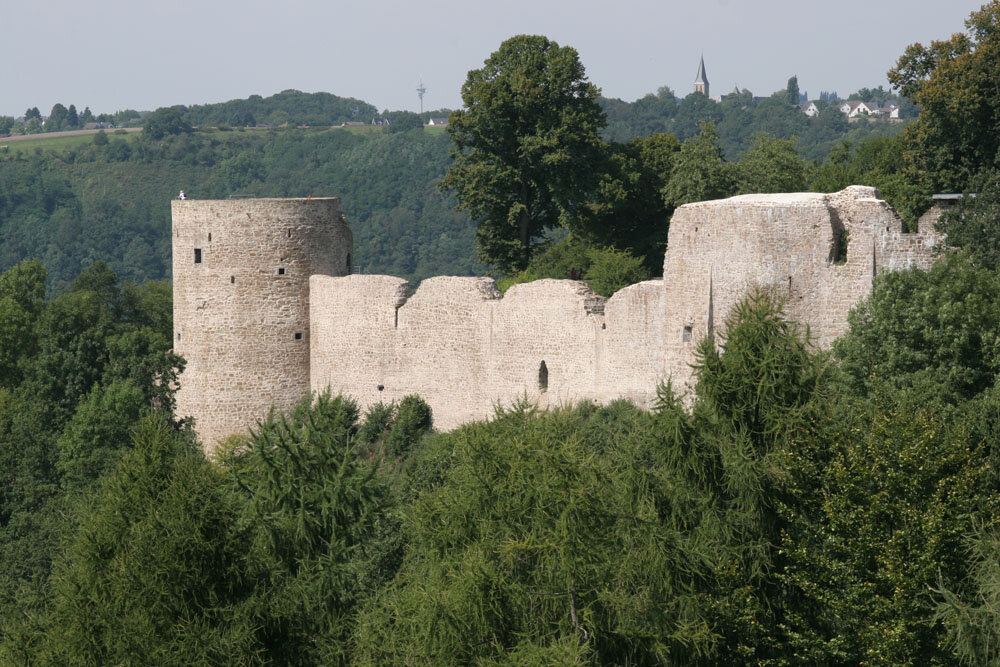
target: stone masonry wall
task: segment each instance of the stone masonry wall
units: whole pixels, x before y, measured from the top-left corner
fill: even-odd
[[[426,279],[410,297],[407,282],[386,276],[313,277],[311,284],[312,313],[312,390],[348,394],[358,399],[363,408],[375,402],[397,400],[410,393],[418,393],[433,407],[436,427],[450,429],[464,422],[489,417],[497,404],[507,406],[523,397],[543,407],[585,399],[604,400],[623,394],[646,406],[652,400],[662,364],[659,346],[661,294],[658,280],[628,287],[607,300],[593,293],[581,281],[543,280],[514,286],[501,298],[492,279],[445,277]]]
[[[901,218],[871,187],[853,186],[834,194],[805,193],[748,195],[681,206],[672,218],[665,262],[665,373],[681,384],[689,382],[695,344],[712,329],[723,334],[724,323],[733,306],[755,286],[773,289],[787,298],[786,311],[789,317],[807,326],[815,344],[826,348],[847,329],[847,316],[851,308],[870,292],[875,275],[880,271],[930,266],[938,239],[931,229],[912,234],[903,233]]]
[[[312,274],[344,275],[350,262],[353,238],[341,215],[339,198],[280,199],[173,201],[173,254],[174,350],[188,361],[177,393],[177,415],[195,417],[197,431],[208,449],[229,434],[243,432],[274,405],[279,410],[287,409],[308,392],[310,367],[309,278]]]
[[[244,429],[272,405],[285,410],[309,390],[349,394],[364,407],[417,392],[431,405],[437,428],[449,429],[471,420],[489,418],[495,407],[526,399],[543,407],[588,400],[607,402],[621,396],[647,408],[654,402],[657,384],[670,378],[680,391],[690,386],[695,347],[710,332],[724,338],[724,324],[733,307],[757,286],[772,289],[787,297],[786,313],[808,327],[814,344],[825,347],[846,330],[848,310],[869,293],[876,275],[882,271],[929,266],[939,239],[926,223],[914,234],[903,233],[901,220],[873,188],[854,186],[830,195],[811,193],[750,195],[681,206],[671,221],[663,278],[626,287],[605,300],[576,280],[544,280],[512,286],[502,297],[491,278],[428,278],[414,291],[403,279],[373,275],[345,275],[351,249],[351,234],[340,220],[338,200],[259,200],[232,202],[174,202],[175,349],[188,360],[178,399],[179,413],[195,415],[205,444]],[[194,248],[202,249],[202,264],[192,264]]]

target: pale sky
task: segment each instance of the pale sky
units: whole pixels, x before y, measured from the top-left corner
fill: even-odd
[[[699,57],[703,52],[712,95],[730,92],[735,84],[764,96],[784,87],[789,76],[797,74],[800,90],[815,98],[821,90],[836,90],[842,97],[864,86],[887,85],[885,74],[909,44],[945,38],[964,29],[964,19],[982,4],[980,0],[766,0],[636,1],[465,0],[274,1],[235,0],[103,0],[93,3],[64,0],[32,1],[6,0],[0,8],[0,114],[19,116],[35,105],[46,115],[56,101],[99,112],[216,102],[258,94],[267,96],[288,88],[359,98],[385,110],[418,109],[416,86],[421,76],[426,87],[424,109],[461,107],[460,88],[469,69],[477,68],[504,39],[517,34],[541,34],[578,50],[589,77],[607,96],[632,101],[667,84],[681,97],[691,91]]]

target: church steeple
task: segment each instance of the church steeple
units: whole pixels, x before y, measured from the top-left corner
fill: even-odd
[[[703,94],[707,97],[709,97],[709,82],[705,70],[703,54],[702,55],[694,84],[694,92],[699,92]]]

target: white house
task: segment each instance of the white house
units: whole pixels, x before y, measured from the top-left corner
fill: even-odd
[[[864,102],[855,100],[855,101],[843,101],[839,107],[841,112],[846,114],[850,118],[861,116],[874,115],[874,110]]]
[[[819,110],[815,103],[816,102],[809,102],[805,104],[798,105],[798,107],[806,116],[811,118],[816,116],[819,114]]]
[[[893,103],[889,103],[886,107],[880,108],[876,110],[876,113],[881,116],[891,119],[899,119],[899,106]]]

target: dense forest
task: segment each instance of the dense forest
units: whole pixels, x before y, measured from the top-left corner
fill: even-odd
[[[274,415],[206,459],[188,424],[171,416],[172,384],[184,362],[169,354],[169,291],[156,282],[136,287],[96,264],[55,297],[46,299],[42,266],[27,261],[0,275],[3,365],[0,369],[1,551],[6,566],[0,580],[0,655],[11,664],[118,664],[139,657],[158,664],[537,663],[636,664],[950,664],[962,656],[975,665],[996,658],[996,526],[1000,497],[996,422],[1000,409],[995,342],[1000,336],[1000,286],[995,268],[981,268],[970,254],[954,253],[929,270],[883,274],[831,355],[810,348],[806,333],[782,317],[780,300],[766,292],[751,293],[730,317],[724,337],[701,343],[690,407],[667,385],[651,413],[623,401],[538,412],[529,404],[505,406],[489,421],[434,434],[429,407],[415,396],[361,413],[347,397],[309,396],[287,415]]]
[[[1000,0],[980,8],[950,40],[908,47],[888,78],[922,113],[898,135],[836,145],[822,162],[806,162],[789,139],[758,135],[739,160],[728,160],[720,125],[710,120],[684,138],[656,131],[616,142],[600,132],[612,124],[570,50],[540,37],[515,36],[470,76],[470,92],[447,137],[418,128],[357,133],[346,130],[194,131],[179,108],[159,110],[138,140],[103,134],[77,148],[9,156],[0,163],[0,563],[0,660],[5,664],[706,664],[982,665],[1000,663],[1000,272],[1000,98]],[[976,192],[938,222],[949,243],[932,269],[880,273],[831,350],[816,350],[807,331],[785,318],[780,293],[752,288],[715,335],[699,342],[693,387],[659,386],[655,409],[645,411],[625,401],[539,411],[527,401],[498,407],[493,419],[438,433],[429,406],[416,395],[361,411],[348,396],[309,395],[287,414],[274,413],[206,457],[191,422],[172,412],[185,361],[171,352],[171,294],[167,282],[167,199],[182,187],[194,196],[343,194],[360,246],[412,272],[441,260],[475,271],[474,248],[515,280],[589,263],[602,291],[614,290],[620,267],[647,273],[649,206],[662,212],[699,197],[804,186],[827,191],[858,182],[878,185],[911,220],[930,191]],[[525,104],[517,87],[491,94],[547,59],[576,93],[565,108]],[[505,143],[485,130],[512,122],[525,148],[519,171],[503,166]],[[426,228],[444,229],[423,255]],[[525,184],[504,200],[503,183]]]
[[[423,128],[395,132],[379,128],[357,133],[348,128],[309,130],[283,128],[259,131],[181,131],[159,137],[97,134],[92,143],[58,151],[37,151],[0,154],[0,270],[28,258],[41,258],[49,274],[49,289],[63,290],[82,269],[100,258],[125,278],[140,281],[170,277],[169,201],[181,189],[194,198],[224,198],[231,195],[282,196],[339,196],[355,236],[356,254],[365,272],[394,274],[416,281],[432,275],[475,275],[489,268],[475,258],[475,228],[466,213],[455,210],[453,198],[436,187],[451,162],[449,137]],[[890,200],[905,192],[898,176],[903,164],[900,136],[872,138],[855,146],[841,142],[822,163],[809,163],[796,153],[793,142],[760,137],[739,162],[726,162],[717,132],[690,137],[692,151],[699,146],[711,153],[705,168],[728,165],[726,181],[717,196],[751,189],[818,190],[831,191],[859,182],[878,186]],[[622,146],[650,147],[649,179],[656,181],[669,175],[671,154],[685,155],[680,143],[669,144],[656,135]],[[666,239],[666,227],[662,224],[650,239],[647,228],[632,233],[653,246],[632,249],[648,258],[648,273],[657,273]],[[755,178],[740,185],[734,178],[739,165],[764,175],[762,160],[784,159],[783,168],[772,172],[769,184]],[[659,200],[645,207],[644,215],[662,221],[672,209]],[[691,191],[689,201],[710,196],[715,192]],[[615,214],[635,217],[627,208]]]
[[[383,112],[392,125],[328,129],[343,122],[370,121],[376,108],[356,99],[290,90],[265,98],[258,96],[211,105],[167,107],[145,115],[142,135],[103,134],[69,148],[20,150],[14,141],[0,157],[0,271],[28,258],[41,258],[49,274],[49,289],[59,291],[92,262],[103,260],[124,278],[137,281],[170,278],[169,201],[181,189],[194,198],[222,198],[234,195],[281,196],[341,196],[362,270],[420,280],[431,275],[516,274],[527,266],[506,266],[491,255],[476,254],[476,227],[465,210],[456,210],[453,195],[437,188],[453,160],[451,140],[435,128],[423,129],[422,121],[448,112]],[[827,103],[818,117],[809,118],[787,101],[788,90],[760,100],[745,92],[716,103],[696,93],[678,101],[666,88],[632,103],[598,98],[606,125],[600,133],[611,151],[594,170],[608,175],[590,212],[588,245],[638,257],[644,267],[627,275],[639,279],[661,272],[669,215],[678,203],[748,191],[807,190],[833,191],[854,183],[874,185],[912,221],[926,202],[927,192],[906,186],[900,179],[903,147],[899,136],[906,123],[863,119],[853,124]],[[53,127],[66,129],[86,118],[116,119],[109,115],[71,114],[59,103]],[[703,174],[674,185],[671,196],[662,196],[672,171]],[[574,264],[590,267],[586,253],[575,253]],[[538,240],[551,242],[560,236],[548,229]],[[877,89],[863,93],[885,100],[888,93]],[[538,268],[516,279],[553,272]],[[256,124],[274,125],[268,129],[245,129]]]
[[[88,264],[101,258],[123,276],[138,281],[170,276],[170,200],[182,189],[194,198],[224,198],[234,193],[261,196],[340,196],[355,236],[356,254],[365,271],[389,273],[418,279],[439,273],[470,275],[485,270],[474,258],[474,231],[466,215],[454,212],[453,203],[434,186],[447,166],[449,147],[447,136],[423,132],[356,134],[346,130],[321,131],[281,130],[270,132],[171,133],[158,140],[99,134],[95,143],[57,153],[43,152],[0,161],[0,266],[9,267],[27,257],[39,257],[49,271],[49,288],[60,291]]]

